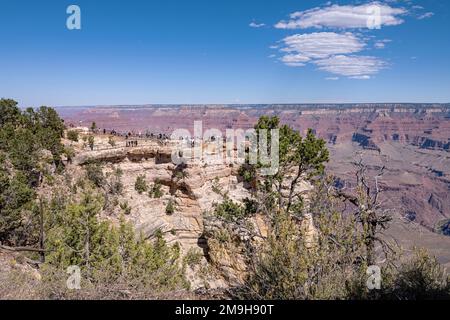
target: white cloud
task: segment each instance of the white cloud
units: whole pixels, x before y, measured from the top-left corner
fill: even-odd
[[[404,17],[414,16],[420,19],[425,19],[434,15],[431,11],[418,16],[415,10],[424,10],[419,6],[413,6],[409,0],[405,0],[402,8],[399,0],[389,0],[379,1],[369,0],[370,2],[364,4],[346,5],[334,5],[330,2],[318,7],[303,11],[292,13],[287,21],[281,21],[274,26],[279,29],[323,29],[317,33],[310,30],[306,33],[291,35],[281,40],[277,49],[275,45],[270,48],[280,50],[281,56],[278,60],[288,66],[295,67],[302,67],[306,65],[314,65],[317,69],[332,74],[325,80],[337,80],[341,77],[364,80],[370,79],[389,65],[384,60],[362,52],[366,50],[384,49],[391,40],[387,39],[377,39],[373,36],[369,36],[364,32],[348,32],[344,29],[361,29],[368,28],[372,29],[384,26],[395,26],[404,23]]]
[[[423,14],[418,17],[419,20],[428,19],[426,18],[430,18],[435,15],[434,14],[433,12],[427,12]]]
[[[371,79],[371,76],[367,75],[363,75],[361,76],[353,76],[349,78],[354,79],[363,80],[367,80]]]
[[[328,77],[324,79],[330,81],[335,81],[339,80],[339,77]]]
[[[382,69],[386,67],[386,63],[378,58],[370,56],[353,56],[337,55],[327,58],[314,61],[314,63],[318,66],[320,70],[326,71],[334,74],[356,79],[370,79],[371,76],[376,74]]]
[[[249,25],[250,27],[255,28],[260,28],[266,26],[264,25],[266,24],[262,23],[251,22]]]
[[[286,37],[283,40],[286,46],[280,50],[288,53],[290,58],[295,55],[297,58],[303,60],[299,62],[305,62],[311,59],[319,59],[328,57],[332,55],[355,53],[360,51],[367,45],[360,39],[352,33],[346,33],[340,34],[332,32],[318,32],[320,33],[302,34],[298,34]]]
[[[368,28],[371,22],[379,23],[380,26],[395,26],[403,23],[404,21],[400,16],[406,14],[407,10],[403,8],[394,8],[385,3],[375,1],[370,3],[359,5],[330,5],[321,8],[319,7],[304,11],[294,13],[290,15],[290,20],[286,21],[281,21],[275,25],[276,28],[283,29],[296,29],[319,28]],[[375,15],[378,11],[380,15]]]
[[[280,60],[286,65],[295,67],[304,66],[307,61],[308,63],[311,59],[308,57],[304,55],[300,54],[287,54],[289,55],[284,55]]]
[[[366,46],[366,42],[354,34],[349,32],[344,33],[324,32],[317,32],[308,34],[298,34],[287,37],[283,39],[284,46],[279,50],[284,54],[280,59],[285,65],[293,67],[302,67],[309,63],[317,66],[319,70],[325,71],[337,75],[357,79],[369,79],[371,75],[378,73],[386,65],[384,61],[375,57],[351,55],[362,51]],[[378,41],[383,44],[391,41],[387,39]],[[337,80],[335,76],[326,80]]]

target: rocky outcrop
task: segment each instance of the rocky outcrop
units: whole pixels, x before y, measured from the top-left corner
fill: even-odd
[[[365,149],[370,150],[380,151],[380,148],[371,140],[370,136],[358,133],[354,133],[352,139],[353,143],[354,142],[360,143],[358,144]]]
[[[74,160],[75,165],[82,166],[91,162],[99,162],[103,164],[105,174],[109,174],[119,167],[123,173],[121,180],[124,186],[124,192],[118,199],[119,204],[126,203],[131,208],[130,213],[127,217],[146,237],[151,238],[157,230],[161,230],[169,243],[179,242],[185,252],[193,247],[198,247],[199,238],[203,233],[203,213],[211,210],[214,204],[223,201],[222,194],[227,193],[228,197],[239,202],[250,195],[236,175],[236,168],[231,164],[208,164],[201,161],[196,162],[192,161],[182,166],[177,166],[172,163],[172,146],[155,143],[148,143],[147,145],[133,148],[110,148],[103,150],[83,151]],[[134,186],[138,176],[144,176],[149,189],[156,183],[161,185],[162,197],[154,198],[147,192],[140,193],[136,191]],[[166,207],[170,200],[175,204],[175,213],[166,213]],[[121,211],[120,206],[113,209],[112,215],[119,215]]]
[[[441,201],[435,194],[431,194],[428,200],[429,205],[433,208],[437,210],[442,213],[443,209],[443,206]]]
[[[419,136],[414,138],[412,144],[418,146],[423,149],[439,150],[450,151],[450,142],[446,141],[441,141],[433,139],[426,137],[421,137]]]
[[[94,161],[110,163],[118,163],[122,162],[126,159],[133,162],[137,162],[154,159],[157,164],[171,163],[171,150],[170,146],[162,146],[155,142],[151,142],[141,147],[129,148],[123,147],[99,149],[95,149],[92,151],[83,152],[77,155],[74,160],[74,163],[80,165],[84,165]]]

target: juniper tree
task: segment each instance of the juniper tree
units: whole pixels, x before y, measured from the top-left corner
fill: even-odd
[[[268,143],[266,151],[270,159],[271,147],[271,130],[279,129],[279,166],[278,170],[274,175],[262,176],[259,173],[259,169],[269,166],[259,163],[253,166],[247,164],[240,172],[249,178],[253,178],[256,188],[255,192],[260,201],[260,210],[264,211],[268,214],[272,214],[277,211],[285,211],[291,213],[298,213],[298,208],[302,203],[304,194],[298,190],[302,181],[312,181],[324,172],[325,163],[329,160],[329,153],[325,145],[325,141],[316,137],[311,129],[307,132],[306,137],[302,137],[299,132],[286,125],[280,126],[279,117],[272,117],[262,116],[255,126],[256,136],[259,138],[263,131],[261,130],[267,130],[268,137],[267,138]]]

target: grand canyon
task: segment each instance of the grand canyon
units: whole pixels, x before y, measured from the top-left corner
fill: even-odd
[[[282,311],[297,314],[312,300],[359,301],[450,300],[450,82],[449,1],[432,0],[377,0],[153,1],[42,1],[1,1],[0,38],[5,49],[0,51],[0,304],[5,300],[175,300],[168,303],[144,305],[146,313],[162,310],[165,318],[281,317]],[[323,308],[311,303],[315,317],[323,310],[337,311],[338,304]],[[358,317],[385,309],[364,306]],[[135,308],[118,305],[108,311],[119,309],[128,317]],[[447,310],[438,305],[426,310],[441,310]],[[30,308],[35,318],[38,309]]]
[[[215,128],[225,133],[225,129],[251,129],[261,115],[277,115],[281,121],[304,134],[309,127],[320,137],[326,140],[327,146],[331,153],[331,160],[327,166],[328,173],[334,175],[337,186],[341,188],[351,188],[354,183],[355,162],[361,160],[366,163],[372,176],[376,175],[382,166],[386,169],[380,181],[383,189],[383,204],[394,211],[395,222],[389,231],[390,235],[409,248],[423,245],[437,255],[443,264],[450,265],[450,255],[448,251],[450,226],[450,104],[372,104],[318,105],[159,105],[125,106],[60,107],[56,109],[68,125],[74,127],[89,127],[94,121],[99,129],[137,135],[162,134],[169,136],[174,129],[184,128],[193,132],[194,121],[202,121],[203,130]],[[212,180],[216,177],[211,175],[208,179]]]

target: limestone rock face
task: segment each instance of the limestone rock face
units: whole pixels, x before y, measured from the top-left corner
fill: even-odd
[[[223,163],[215,164],[205,163],[201,161],[189,162],[181,168],[172,163],[172,145],[162,145],[155,143],[149,143],[144,146],[132,148],[112,148],[103,150],[83,151],[74,159],[74,164],[82,166],[93,161],[98,161],[104,164],[104,174],[111,173],[115,168],[119,168],[123,171],[122,180],[124,193],[118,199],[120,203],[127,202],[131,208],[131,212],[127,217],[146,237],[151,238],[156,230],[161,230],[169,243],[179,242],[183,250],[186,251],[193,247],[199,248],[199,239],[203,233],[203,214],[212,210],[215,203],[221,202],[225,193],[233,200],[239,202],[250,195],[236,176],[236,169],[231,165]],[[138,193],[135,189],[135,183],[138,176],[145,176],[149,191],[156,182],[161,184],[162,197],[158,198],[151,197],[148,192]],[[171,214],[166,214],[166,207],[170,200],[175,204],[175,212]],[[113,213],[117,216],[120,212],[120,208],[115,208]]]

